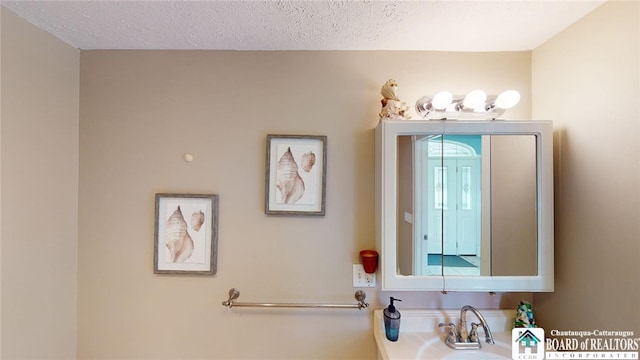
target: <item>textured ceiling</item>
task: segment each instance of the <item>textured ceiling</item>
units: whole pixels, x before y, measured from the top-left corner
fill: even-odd
[[[600,0],[587,1],[567,0],[440,1],[180,1],[3,1],[2,6],[73,46],[82,49],[223,49],[246,50],[430,50],[453,51],[510,51],[531,50],[567,27],[604,2]]]

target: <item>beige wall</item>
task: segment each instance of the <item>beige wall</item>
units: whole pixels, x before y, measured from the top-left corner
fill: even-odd
[[[1,150],[2,180],[1,184],[2,288],[2,359],[31,358],[52,358],[67,359],[75,357],[77,326],[77,251],[78,167],[79,51],[27,23],[5,10],[1,10],[2,25],[1,44],[2,67]]]
[[[0,156],[0,358],[2,355],[2,293],[1,279],[2,277],[2,222],[2,190],[2,156]],[[0,150],[2,146],[2,106],[1,102],[2,96],[2,73],[1,69],[2,59],[1,52],[2,54],[1,44],[3,9],[0,8]]]
[[[491,136],[489,148],[490,186],[490,230],[490,258],[491,274],[495,276],[534,276],[538,274],[538,256],[548,256],[544,254],[538,254],[538,234],[536,158],[536,138],[532,135],[499,135]]]
[[[397,241],[398,274],[410,275],[415,273],[414,269],[413,244],[413,225],[404,220],[404,214],[407,213],[413,214],[413,200],[414,196],[413,191],[413,156],[412,139],[408,136],[398,137],[398,182],[399,180],[397,195],[398,206],[397,213]]]
[[[595,328],[640,331],[640,313],[634,310],[640,299],[640,283],[637,263],[640,256],[640,188],[640,113],[639,109],[640,89],[640,2],[612,2],[605,4],[533,52],[533,117],[553,119],[556,135],[555,153],[556,237],[556,292],[549,294],[535,294],[534,299],[539,321],[546,329],[591,329]]]
[[[82,51],[81,63],[78,358],[279,358],[369,359],[375,357],[370,311],[228,309],[221,305],[231,287],[238,287],[243,301],[306,302],[354,302],[351,272],[359,250],[374,247],[374,130],[378,117],[381,85],[392,76],[399,82],[400,97],[412,106],[420,96],[445,88],[459,94],[481,86],[493,93],[512,87],[522,91],[524,102],[508,115],[520,119],[530,118],[530,53],[461,54],[429,52],[382,52]],[[192,193],[218,193],[220,197],[218,273],[212,277],[153,275],[152,266],[154,194],[159,192]],[[319,134],[328,135],[327,209],[324,217],[272,217],[263,214],[265,139],[268,133]],[[370,288],[367,299],[376,309],[392,295],[404,299],[401,307],[458,307],[468,302],[484,307],[515,307],[519,299],[486,294],[382,293]],[[188,164],[181,159],[184,153],[193,153],[195,160]]]

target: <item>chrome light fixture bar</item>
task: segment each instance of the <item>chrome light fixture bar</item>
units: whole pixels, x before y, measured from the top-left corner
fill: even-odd
[[[505,111],[512,108],[518,104],[520,100],[520,94],[515,90],[507,90],[496,96],[495,95],[489,96],[482,90],[474,90],[463,96],[454,96],[450,92],[444,91],[439,92],[432,97],[422,97],[416,103],[415,108],[418,115],[425,119],[434,120],[459,119],[460,120],[492,120],[497,118],[502,115]]]

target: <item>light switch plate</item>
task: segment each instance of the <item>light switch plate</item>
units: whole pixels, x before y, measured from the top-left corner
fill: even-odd
[[[369,274],[365,272],[362,264],[353,264],[353,288],[366,287],[376,287],[376,280],[375,273]]]

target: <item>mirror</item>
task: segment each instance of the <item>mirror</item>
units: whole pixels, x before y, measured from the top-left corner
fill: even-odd
[[[398,171],[397,175],[399,215],[397,221],[398,235],[397,248],[399,273],[405,275],[453,275],[476,276],[483,275],[498,276],[537,275],[536,252],[537,233],[536,192],[536,140],[534,135],[444,135],[424,136],[410,135],[398,135]],[[512,256],[524,253],[528,256]]]
[[[426,121],[383,121],[376,130],[378,195],[377,208],[378,239],[381,256],[383,289],[416,289],[488,291],[553,291],[552,122],[430,120]]]

